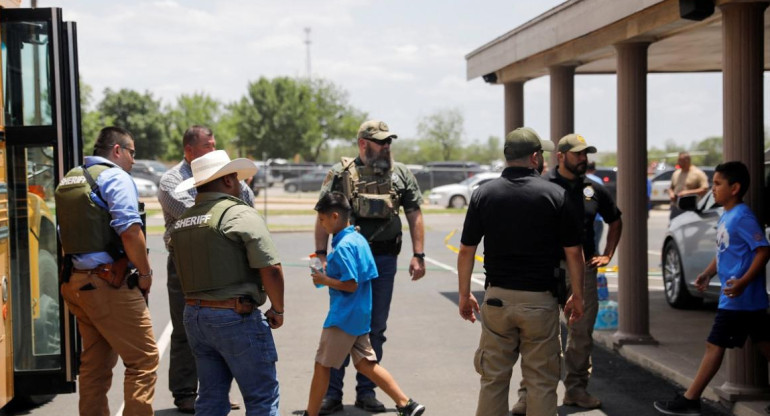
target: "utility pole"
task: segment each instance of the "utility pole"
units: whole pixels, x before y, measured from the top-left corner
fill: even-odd
[[[305,41],[306,49],[306,61],[307,77],[309,81],[311,78],[311,62],[310,47],[311,43],[310,38],[311,27],[305,27],[304,29],[306,37]]]

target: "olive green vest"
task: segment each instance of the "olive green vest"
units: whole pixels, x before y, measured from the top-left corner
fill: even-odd
[[[112,219],[108,210],[97,205],[91,198],[91,187],[83,173],[82,166],[72,168],[59,183],[55,191],[55,201],[57,209],[57,216],[62,244],[65,254],[80,254],[104,251],[114,253],[122,249],[122,240],[110,225]],[[116,166],[101,164],[96,164],[86,168],[94,180],[106,169],[117,168]]]
[[[343,172],[341,172],[343,192],[350,200],[354,216],[358,218],[389,219],[399,216],[400,198],[393,188],[391,176],[393,171],[384,174],[375,172],[373,168],[365,166],[359,167],[355,165],[355,159],[342,157]]]
[[[173,225],[171,232],[171,239],[176,266],[184,293],[188,293],[220,289],[239,284],[257,282],[261,292],[263,290],[259,271],[249,266],[244,244],[228,239],[220,229],[220,224],[223,216],[232,207],[246,204],[238,198],[228,196],[218,199],[197,204],[187,210]]]

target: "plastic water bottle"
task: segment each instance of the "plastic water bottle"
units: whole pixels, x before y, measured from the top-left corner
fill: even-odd
[[[597,275],[597,297],[599,301],[605,301],[609,299],[608,282],[606,276],[603,272]]]
[[[599,306],[596,321],[594,327],[595,330],[615,330],[618,326],[618,319],[617,302],[610,300],[604,300],[599,302]]]
[[[320,258],[318,258],[317,254],[313,253],[309,255],[310,260],[309,264],[311,271],[311,273],[322,272],[323,272],[323,266]],[[316,288],[321,288],[325,286],[321,284],[315,284]]]

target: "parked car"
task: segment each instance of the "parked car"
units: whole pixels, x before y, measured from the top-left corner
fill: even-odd
[[[255,166],[257,167],[257,171],[252,177],[247,179],[246,181],[251,188],[254,194],[254,196],[258,196],[261,190],[267,187],[272,187],[276,180],[276,176],[274,176],[272,170],[268,176],[268,170],[263,162],[258,161],[254,161]]]
[[[319,191],[328,171],[324,170],[319,170],[308,173],[306,173],[296,178],[288,179],[284,180],[284,190],[287,192],[314,191]]]
[[[617,172],[617,167],[597,167],[594,173],[594,175],[598,177],[602,180],[602,184],[605,186],[612,196],[614,200],[617,200],[616,192]]]
[[[670,203],[670,201],[667,190],[669,189],[672,176],[675,170],[671,169],[660,173],[651,178],[652,188],[650,199],[653,206],[657,205]],[[711,185],[714,172],[714,167],[700,167],[707,176]]]
[[[416,172],[415,176],[421,191],[429,190],[435,187],[450,184],[456,184],[478,173],[483,171],[478,163],[461,161],[430,162],[425,165],[423,169]]]
[[[461,208],[467,205],[474,190],[483,184],[501,176],[501,172],[482,172],[455,184],[445,185],[433,188],[430,192],[428,199],[430,204],[442,206],[450,208]]]
[[[132,176],[132,178],[137,187],[138,193],[140,197],[153,197],[157,196],[158,188],[156,184],[153,181],[146,179]]]
[[[135,177],[146,179],[152,181],[156,186],[159,185],[160,179],[163,174],[168,168],[161,162],[154,160],[139,159],[134,161],[134,165],[132,166],[130,174]]]
[[[679,205],[685,212],[671,220],[667,233],[664,239],[661,255],[664,287],[666,300],[673,308],[687,308],[695,306],[704,299],[718,299],[721,289],[720,280],[716,277],[711,280],[706,291],[700,293],[694,286],[695,279],[707,266],[717,253],[715,245],[718,220],[723,211],[722,207],[715,203],[714,195],[710,192],[698,202],[696,195],[680,198]],[[770,293],[770,278],[767,282],[768,293]],[[766,234],[770,229],[765,229]]]

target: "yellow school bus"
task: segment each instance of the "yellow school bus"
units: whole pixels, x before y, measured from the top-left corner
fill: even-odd
[[[59,277],[60,249],[57,237],[53,194],[55,186],[69,169],[81,162],[82,142],[80,127],[76,27],[73,22],[63,22],[61,8],[23,8],[18,0],[0,0],[0,77],[1,89],[0,112],[0,408],[16,397],[32,398],[74,391],[79,347],[75,324],[59,294]]]

